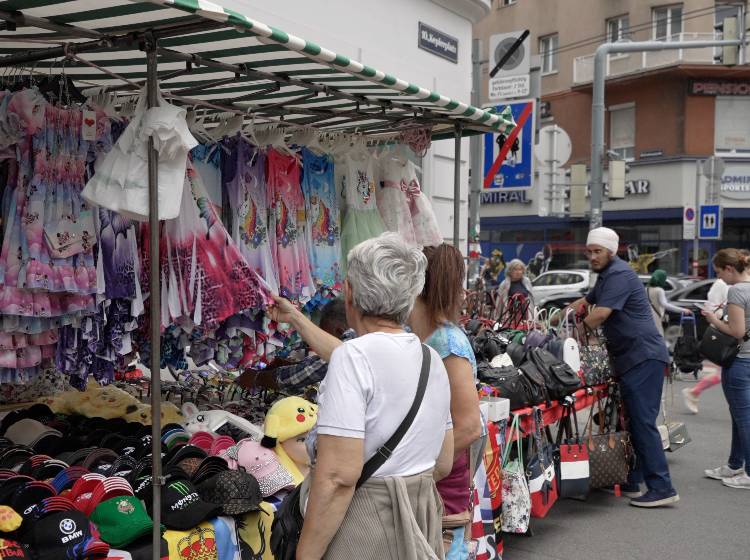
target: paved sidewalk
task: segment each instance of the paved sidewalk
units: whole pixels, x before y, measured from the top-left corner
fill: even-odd
[[[703,469],[725,464],[729,452],[730,434],[729,415],[720,385],[710,389],[702,394],[699,415],[691,415],[683,408],[681,390],[692,382],[677,382],[674,386],[674,419],[686,422],[693,442],[676,452],[667,454],[674,483],[681,497],[679,504],[669,509],[643,510],[629,506],[626,498],[619,498],[600,492],[592,492],[587,501],[563,500],[554,505],[547,519],[532,520],[533,537],[506,536],[504,560],[745,560],[750,558],[750,491],[725,488],[720,482],[702,478]]]

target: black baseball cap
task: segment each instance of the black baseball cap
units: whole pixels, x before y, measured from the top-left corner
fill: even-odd
[[[32,560],[32,555],[29,546],[14,540],[0,538],[0,558],[13,558],[23,560]]]
[[[223,506],[204,501],[184,471],[182,474],[174,473],[169,475],[161,491],[162,499],[162,522],[167,528],[181,531],[185,531],[195,527],[205,520],[221,515]]]
[[[109,551],[109,546],[101,540],[96,526],[88,520],[84,514],[78,511],[64,511],[51,514],[39,520],[24,535],[22,542],[29,545],[35,552],[35,560],[59,560],[63,557],[67,560],[81,560],[93,557],[106,556]]]
[[[224,514],[229,516],[240,515],[250,512],[260,510],[260,504],[263,499],[258,481],[251,475],[243,470],[227,470],[216,475],[202,483],[198,487],[199,495],[206,501],[221,506]]]

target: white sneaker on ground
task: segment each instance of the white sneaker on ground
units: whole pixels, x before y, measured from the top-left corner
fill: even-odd
[[[717,480],[723,480],[732,478],[744,474],[744,469],[732,469],[726,465],[713,469],[708,469],[704,471],[705,477]]]
[[[698,414],[698,407],[699,397],[692,393],[692,388],[688,387],[683,389],[682,388],[682,393],[685,407],[693,414]]]
[[[731,478],[726,478],[722,481],[725,486],[732,488],[743,489],[750,490],[750,476],[744,472]]]

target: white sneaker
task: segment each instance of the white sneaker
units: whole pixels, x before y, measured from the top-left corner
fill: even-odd
[[[743,489],[750,490],[750,476],[744,472],[738,475],[731,478],[726,478],[722,481],[725,486],[732,488]]]
[[[698,414],[698,408],[699,396],[694,395],[690,387],[682,389],[682,393],[685,407],[693,414]]]
[[[704,471],[705,477],[717,480],[723,480],[732,478],[744,474],[744,469],[732,469],[726,465],[713,469],[708,469]]]

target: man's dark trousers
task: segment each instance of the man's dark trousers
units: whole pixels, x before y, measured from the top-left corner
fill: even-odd
[[[626,372],[618,379],[624,404],[629,420],[629,429],[636,457],[636,463],[629,476],[629,484],[639,484],[645,481],[648,489],[660,492],[668,492],[673,489],[666,458],[659,432],[656,424],[660,409],[666,364],[657,360],[647,360],[635,366]]]

